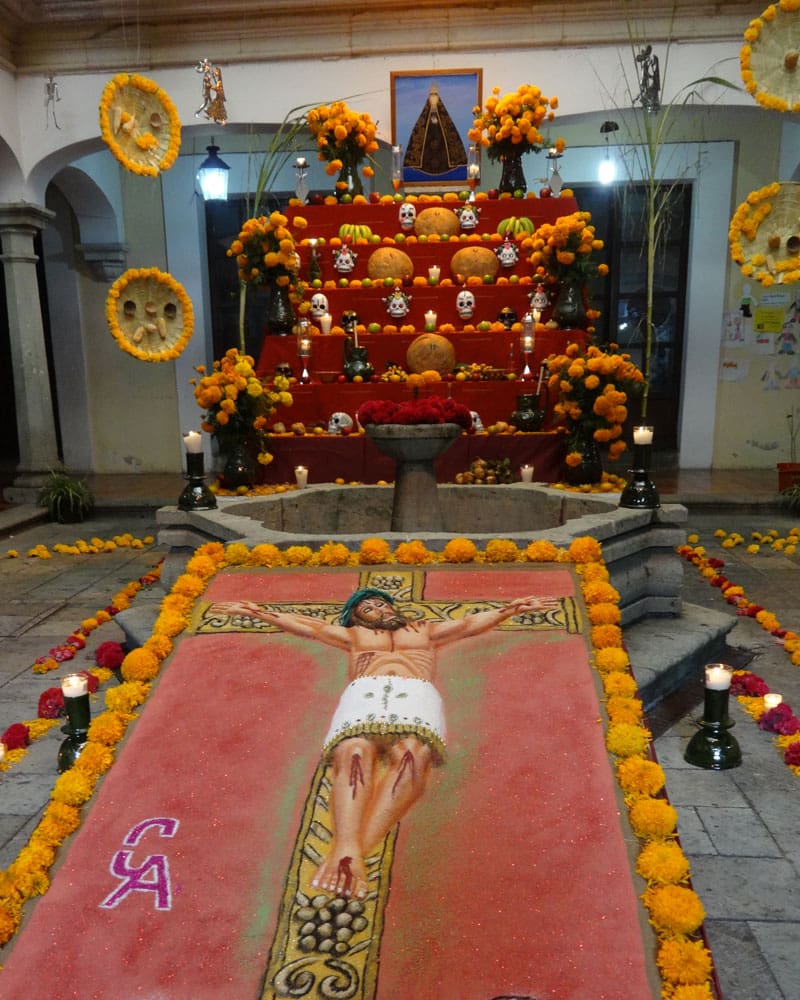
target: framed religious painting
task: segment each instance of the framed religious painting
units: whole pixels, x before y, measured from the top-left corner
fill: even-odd
[[[391,88],[392,144],[398,148],[399,169],[403,186],[435,185],[439,187],[465,186],[468,176],[469,131],[475,116],[474,109],[481,104],[482,72],[480,68],[454,70],[395,72],[390,73]]]

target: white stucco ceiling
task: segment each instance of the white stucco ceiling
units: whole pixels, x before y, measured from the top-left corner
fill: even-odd
[[[572,46],[626,42],[630,26],[635,23],[637,37],[653,42],[664,40],[740,40],[749,20],[762,9],[750,0],[572,0],[461,0],[453,5],[439,0],[416,0],[412,6],[397,5],[396,0],[372,0],[367,4],[330,0],[312,0],[311,5],[289,0],[117,0],[0,0],[0,65],[17,74],[84,72],[88,70],[149,69],[182,64],[205,55],[216,61],[270,61],[383,54],[451,52],[473,50],[500,51],[506,48]]]

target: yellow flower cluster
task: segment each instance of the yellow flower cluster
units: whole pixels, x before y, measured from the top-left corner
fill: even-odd
[[[603,249],[605,242],[596,238],[594,226],[590,224],[591,214],[585,211],[577,211],[569,215],[558,218],[555,223],[545,223],[537,227],[531,242],[533,252],[529,259],[534,271],[534,279],[551,283],[561,283],[572,281],[584,283],[596,273],[606,277],[609,269],[605,263],[596,264],[591,258],[592,253]]]
[[[99,106],[100,129],[102,137],[118,161],[129,171],[144,176],[156,176],[173,165],[180,151],[181,125],[176,107],[167,94],[152,80],[138,74],[119,73],[104,87]]]
[[[798,64],[798,52],[789,44],[795,19],[793,15],[800,9],[800,0],[781,0],[771,4],[762,12],[761,16],[750,21],[744,33],[745,44],[740,48],[740,72],[746,89],[760,105],[768,109],[783,112],[800,112],[800,99],[789,99],[785,93],[771,93],[767,81],[758,82],[752,68],[754,50],[757,54],[760,48],[764,50],[764,58],[771,58],[776,49],[783,55],[783,61],[772,66],[776,78],[783,81],[790,96],[800,98],[795,82],[795,70]]]
[[[606,732],[606,747],[616,758],[617,779],[625,798],[631,829],[642,845],[637,858],[637,872],[648,884],[642,899],[659,940],[658,965],[663,983],[663,997],[676,998],[687,989],[696,989],[698,997],[706,994],[711,999],[712,970],[710,956],[697,934],[705,915],[702,904],[694,892],[685,885],[689,878],[689,864],[676,840],[677,812],[663,796],[665,777],[662,767],[650,757],[651,734],[645,725],[636,682],[631,673],[629,657],[622,644],[622,633],[615,624],[601,624],[591,629],[595,666],[601,674],[609,722]],[[591,621],[594,609],[607,607],[618,595],[610,583],[607,569],[602,562],[594,560],[577,565],[583,596]]]
[[[227,251],[227,257],[235,257],[239,270],[239,277],[242,282],[258,286],[272,284],[280,286],[288,286],[295,280],[298,262],[295,238],[290,229],[288,217],[275,210],[270,215],[251,218],[244,223],[240,232]],[[306,228],[307,220],[301,216],[294,216],[291,225],[300,230]]]
[[[622,426],[628,415],[627,402],[630,394],[639,390],[644,385],[644,376],[628,355],[614,351],[606,352],[592,345],[584,349],[574,342],[560,355],[551,355],[545,360],[549,373],[548,384],[552,397],[556,399],[554,413],[557,419],[566,426],[569,436],[567,464],[576,464],[580,461],[585,443],[591,438],[600,443],[609,443],[609,455],[613,461],[627,448],[621,437]]]
[[[558,97],[545,97],[537,86],[523,83],[514,91],[500,96],[500,87],[494,88],[483,109],[475,107],[473,112],[476,116],[468,133],[469,140],[486,148],[490,160],[515,154],[541,150],[545,142],[541,129],[542,124],[553,120],[558,104]],[[563,138],[558,138],[553,144],[559,153],[563,152],[565,145]]]
[[[743,275],[757,280],[766,288],[776,283],[789,284],[800,280],[800,260],[785,250],[788,237],[796,235],[796,226],[776,228],[767,236],[759,238],[759,229],[772,213],[777,199],[781,196],[785,186],[776,182],[750,193],[745,201],[738,206],[731,220],[728,233],[730,256],[738,264]]]
[[[230,348],[222,359],[214,362],[212,374],[203,375],[195,385],[194,394],[198,405],[206,412],[202,429],[217,436],[223,449],[229,443],[249,438],[259,445],[258,461],[267,465],[272,458],[265,448],[268,435],[268,421],[279,405],[290,406],[294,400],[288,390],[289,380],[278,375],[268,387],[259,379],[254,367],[254,360],[251,356],[240,354],[236,348]]]
[[[345,164],[355,167],[378,150],[377,127],[368,114],[355,112],[343,101],[336,101],[329,105],[321,105],[308,111],[307,123],[317,142],[319,160],[328,162],[326,173],[331,176],[339,172]],[[361,169],[365,177],[374,176],[374,169],[367,164]]]
[[[106,301],[106,317],[111,333],[121,349],[139,360],[150,362],[170,361],[179,357],[193,333],[194,316],[192,302],[182,285],[169,274],[154,268],[130,268],[115,281],[108,293]],[[148,309],[153,309],[153,300],[163,296],[164,288],[176,302],[167,301],[164,310],[170,317],[169,321],[163,316],[147,316]],[[145,315],[140,315],[134,299],[139,299],[145,306]]]

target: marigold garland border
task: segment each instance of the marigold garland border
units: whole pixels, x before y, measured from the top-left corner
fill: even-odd
[[[367,538],[356,553],[330,541],[315,553],[307,546],[293,546],[285,551],[266,543],[250,549],[242,543],[209,542],[197,548],[161,605],[150,639],[129,653],[121,665],[122,683],[107,700],[107,710],[92,721],[86,747],[73,768],[58,778],[49,805],[27,844],[6,872],[0,874],[0,948],[19,931],[24,903],[49,889],[49,870],[55,861],[57,848],[81,825],[81,807],[91,800],[98,779],[112,766],[115,750],[173,648],[174,641],[190,624],[195,603],[216,573],[228,566],[255,566],[272,569],[296,565],[369,565],[386,564],[551,562],[574,563],[589,616],[593,667],[599,671],[606,700],[606,746],[613,759],[639,852],[636,871],[648,886],[641,897],[655,936],[657,967],[667,996],[688,982],[712,998],[718,994],[713,963],[702,936],[704,907],[689,883],[689,863],[675,865],[673,854],[682,851],[677,840],[677,812],[666,799],[664,771],[654,758],[651,734],[644,720],[642,704],[623,643],[617,592],[610,583],[600,543],[589,535],[575,539],[567,550],[538,539],[522,551],[508,539],[492,539],[483,553],[467,538],[452,539],[442,553],[431,553],[419,540],[399,544],[394,554],[385,539]],[[668,860],[643,859],[668,845]],[[679,961],[669,961],[668,951],[678,948]],[[690,954],[699,956],[690,969],[685,957]]]
[[[152,80],[138,74],[119,73],[105,85],[100,101],[99,112],[101,136],[117,160],[128,170],[142,176],[156,176],[173,165],[178,155],[181,137],[181,124],[176,107],[167,94]],[[138,119],[143,115],[147,116],[146,126],[141,127]]]
[[[194,314],[192,302],[182,285],[168,273],[153,267],[128,269],[111,286],[106,299],[106,318],[112,335],[121,349],[139,360],[150,362],[172,361],[181,354],[194,332]],[[158,350],[140,348],[140,343],[157,345]]]
[[[800,112],[800,84],[796,75],[800,45],[800,20],[796,17],[800,4],[800,0],[780,0],[765,9],[759,17],[751,20],[744,34],[745,42],[740,49],[740,64],[741,76],[747,90],[762,107],[781,112]]]

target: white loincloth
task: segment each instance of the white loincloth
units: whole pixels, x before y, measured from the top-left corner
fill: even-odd
[[[432,747],[440,759],[445,757],[446,730],[442,698],[435,686],[427,680],[390,675],[358,677],[346,687],[341,696],[324,742],[324,750],[326,754],[343,739],[354,736],[385,735],[389,737],[413,734]]]

